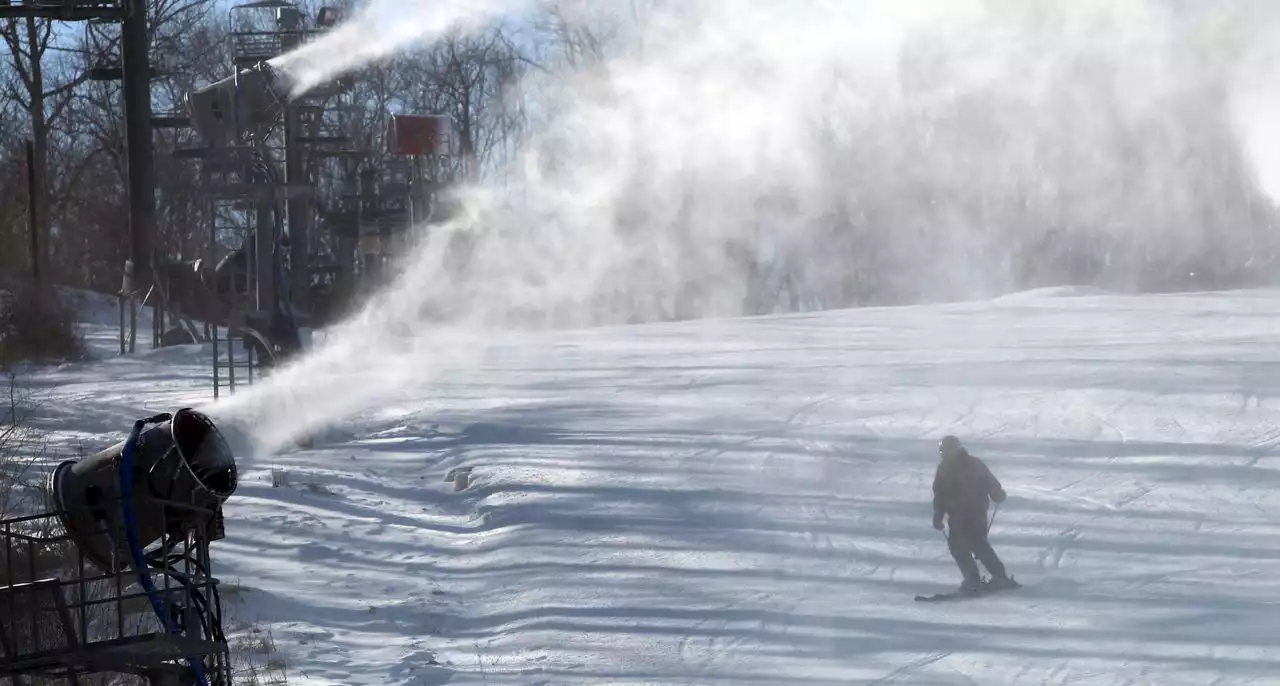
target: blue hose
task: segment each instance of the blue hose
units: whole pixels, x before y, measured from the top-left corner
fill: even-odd
[[[164,606],[156,591],[142,547],[138,539],[138,527],[132,499],[132,490],[133,454],[143,428],[147,424],[147,420],[137,420],[123,447],[121,454],[120,481],[122,502],[122,511],[126,532],[126,536],[140,584],[149,598],[154,611],[167,633],[174,635],[179,633],[176,627],[172,626],[165,611]],[[208,686],[208,682],[201,660],[187,655],[187,660],[198,684]]]

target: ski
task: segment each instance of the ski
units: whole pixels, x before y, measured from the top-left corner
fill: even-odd
[[[915,595],[915,601],[922,602],[934,602],[952,600],[962,597],[977,597],[975,596],[969,596],[958,593],[939,593],[931,595]]]
[[[921,602],[935,602],[977,598],[986,594],[969,594],[957,592],[947,592],[945,593],[938,593],[930,595],[916,595],[915,600]]]
[[[915,600],[919,602],[939,602],[961,600],[975,599],[1011,590],[1015,590],[1023,586],[1011,578],[1010,579],[1011,585],[994,588],[986,586],[979,593],[967,593],[959,591],[946,592],[929,595],[916,595]]]

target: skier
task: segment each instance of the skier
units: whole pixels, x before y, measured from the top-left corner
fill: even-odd
[[[948,548],[965,579],[960,588],[961,593],[975,595],[987,590],[1016,587],[1017,583],[1006,574],[1006,569],[989,543],[987,513],[990,500],[1000,504],[1006,499],[1006,494],[1000,483],[984,462],[967,451],[957,437],[949,435],[941,440],[938,448],[940,459],[933,485],[933,527],[941,532],[944,528],[943,519],[947,517],[949,525]],[[982,563],[992,577],[984,585],[975,558]]]

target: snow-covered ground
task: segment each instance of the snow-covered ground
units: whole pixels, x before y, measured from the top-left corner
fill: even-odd
[[[330,431],[310,448],[271,457],[240,456],[243,482],[227,505],[228,538],[213,545],[219,577],[249,589],[246,606],[271,628],[295,683],[349,685],[638,683],[667,684],[1280,684],[1280,470],[1280,291],[1124,297],[1060,288],[985,302],[575,331],[501,341],[483,368],[459,369]],[[208,350],[189,346],[51,369],[31,380],[43,406],[40,422],[62,451],[97,449],[122,438],[134,417],[210,400]],[[993,467],[1011,495],[994,522],[993,542],[1025,589],[945,606],[912,602],[912,595],[952,589],[959,580],[940,535],[930,527],[930,485],[940,436],[954,432]],[[443,477],[458,467],[471,467],[472,485],[456,494]],[[287,472],[291,486],[272,488],[271,469]]]

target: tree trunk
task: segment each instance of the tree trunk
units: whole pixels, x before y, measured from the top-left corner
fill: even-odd
[[[38,264],[33,266],[42,276],[43,282],[47,284],[54,282],[49,268],[50,238],[50,207],[47,184],[48,172],[49,125],[45,110],[44,81],[41,59],[33,58],[30,62],[30,105],[29,109],[34,153],[35,197],[28,199],[35,204],[37,212],[36,230],[38,245],[37,256]],[[33,56],[37,55],[37,46],[41,45],[36,18],[26,17],[26,28],[28,44]]]

